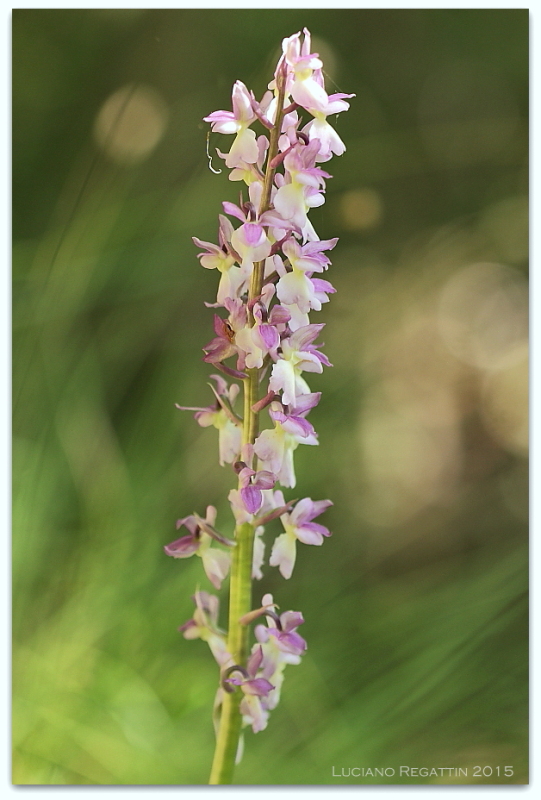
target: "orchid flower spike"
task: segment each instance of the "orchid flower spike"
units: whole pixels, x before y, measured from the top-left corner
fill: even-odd
[[[223,631],[218,624],[219,599],[199,589],[195,594],[195,614],[179,629],[185,638],[206,640],[221,670],[215,705],[215,722],[218,739],[210,783],[231,783],[235,764],[242,752],[241,726],[250,726],[255,733],[264,730],[280,698],[286,668],[299,664],[308,644],[297,631],[305,619],[300,611],[280,612],[271,595],[264,595],[260,608],[250,608],[252,581],[263,578],[267,566],[277,567],[284,579],[292,579],[299,544],[321,546],[332,533],[316,519],[333,504],[330,500],[285,498],[282,489],[296,487],[295,454],[299,445],[319,445],[318,434],[308,417],[322,400],[316,385],[323,370],[332,366],[319,340],[325,324],[310,320],[336,290],[326,277],[338,238],[320,238],[310,218],[311,210],[325,203],[327,182],[333,176],[320,165],[345,152],[345,144],[327,118],[348,110],[351,94],[327,94],[322,61],[306,28],[285,38],[274,74],[261,100],[239,79],[232,85],[231,110],[216,110],[203,118],[217,135],[233,137],[218,155],[224,159],[230,182],[218,176],[227,191],[241,187],[237,197],[224,199],[218,211],[217,243],[193,236],[201,266],[217,275],[217,293],[204,304],[214,309],[213,336],[203,348],[203,361],[213,367],[210,384],[213,401],[204,406],[176,406],[192,412],[199,426],[217,430],[217,462],[231,471],[236,484],[227,495],[232,516],[221,532],[216,528],[217,507],[208,505],[204,519],[195,512],[179,519],[176,526],[186,533],[164,547],[165,554],[179,560],[200,556],[204,572],[217,591],[229,579],[229,631]],[[209,472],[209,487],[215,483],[206,464],[201,479]]]

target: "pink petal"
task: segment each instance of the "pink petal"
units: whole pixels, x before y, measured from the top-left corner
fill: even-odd
[[[305,544],[310,545],[321,545],[323,542],[323,536],[321,532],[317,531],[310,530],[307,526],[311,523],[307,523],[306,525],[300,528],[296,528],[295,531],[298,540]],[[316,523],[312,523],[313,526]]]
[[[264,490],[272,489],[276,482],[276,476],[272,472],[263,470],[257,473],[254,481],[254,485]]]
[[[240,489],[240,494],[244,504],[249,513],[254,514],[260,509],[263,503],[263,497],[260,489],[256,486],[250,485]]]
[[[242,685],[242,690],[245,694],[261,696],[267,695],[274,687],[266,678],[258,678],[246,681]]]
[[[304,623],[304,619],[301,612],[289,611],[285,611],[280,616],[280,620],[283,632],[291,632],[295,630],[298,626]]]
[[[260,668],[263,660],[263,651],[261,646],[258,647],[256,646],[247,663],[247,670],[250,676],[255,676]]]
[[[225,213],[235,217],[242,221],[243,223],[246,221],[246,217],[238,206],[228,201],[224,201],[222,204],[223,210],[224,208]]]
[[[192,535],[188,535],[176,540],[169,544],[164,546],[164,550],[167,555],[176,558],[186,558],[192,556],[199,548],[200,544],[199,539]]]
[[[272,325],[265,323],[258,326],[258,332],[264,345],[265,349],[269,351],[275,349],[278,345],[280,341],[280,337],[276,328]]]

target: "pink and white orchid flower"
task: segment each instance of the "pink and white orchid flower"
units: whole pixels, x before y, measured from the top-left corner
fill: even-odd
[[[259,156],[259,152],[255,133],[249,127],[256,117],[252,107],[251,97],[244,83],[236,80],[232,92],[232,100],[233,112],[223,111],[216,111],[203,119],[212,124],[212,131],[224,134],[237,134],[230,150],[225,159],[226,166],[230,168],[238,167],[244,163],[255,164]]]
[[[284,513],[280,518],[285,532],[277,537],[273,546],[269,562],[271,566],[278,566],[284,578],[289,579],[292,574],[296,558],[296,547],[297,541],[311,545],[321,545],[326,537],[331,535],[328,528],[311,520],[323,513],[327,508],[333,505],[331,500],[313,501],[309,498],[305,498],[297,503],[293,511]],[[283,498],[278,496],[275,500],[279,503]]]

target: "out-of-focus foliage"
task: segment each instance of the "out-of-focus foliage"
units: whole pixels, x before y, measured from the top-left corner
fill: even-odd
[[[201,429],[173,404],[206,405],[208,370],[199,357],[211,330],[215,275],[200,268],[190,236],[214,240],[221,200],[237,198],[239,187],[207,169],[204,114],[229,106],[231,83],[241,78],[261,96],[282,37],[308,25],[328,69],[328,86],[357,95],[338,128],[349,150],[334,163],[326,205],[313,213],[321,237],[340,236],[330,277],[339,292],[316,320],[328,322],[325,339],[334,368],[311,382],[324,398],[312,415],[322,446],[298,450],[299,495],[335,500],[327,519],[335,534],[322,548],[303,548],[290,583],[269,568],[255,595],[273,591],[283,608],[303,609],[309,650],[301,666],[288,671],[282,701],[264,734],[247,734],[246,753],[236,775],[240,783],[318,784],[361,781],[331,777],[332,767],[469,766],[468,782],[527,781],[527,219],[528,11],[513,10],[240,10],[17,10],[13,14],[14,346],[14,782],[26,784],[197,784],[206,782],[213,746],[211,710],[218,672],[204,642],[186,642],[175,629],[191,615],[193,588],[209,588],[198,563],[168,560],[161,547],[173,538],[175,519],[215,503],[224,533],[232,531],[225,500],[233,475],[218,466],[215,431]],[[471,778],[473,765],[514,765],[513,778]],[[225,140],[212,136],[211,151]]]

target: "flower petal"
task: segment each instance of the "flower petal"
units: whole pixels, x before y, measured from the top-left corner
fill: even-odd
[[[295,529],[295,533],[299,541],[308,545],[322,545],[323,541],[323,535],[321,531],[312,529],[313,528],[308,526],[316,526],[316,523],[307,523],[303,526]],[[323,526],[317,526],[317,528],[323,528]],[[324,528],[324,530],[328,533],[328,529]]]
[[[274,474],[278,474],[282,465],[284,454],[284,438],[281,431],[268,429],[261,432],[254,445],[254,451],[259,458]]]
[[[307,346],[313,343],[325,326],[325,323],[321,323],[317,324],[310,324],[295,331],[290,338],[289,343],[292,348],[301,351],[305,350]]]
[[[270,566],[277,566],[284,578],[289,579],[292,574],[296,557],[296,538],[287,532],[278,536],[275,541],[272,550],[269,562]]]
[[[300,439],[306,438],[314,434],[314,428],[305,418],[301,417],[287,416],[285,420],[281,424],[284,430],[296,437]]]
[[[240,489],[240,494],[247,511],[251,514],[257,513],[263,504],[263,497],[260,489],[253,485],[249,485]]]
[[[266,678],[256,678],[245,681],[242,685],[242,691],[246,694],[251,695],[264,696],[268,694],[274,687]]]
[[[186,558],[191,556],[199,549],[200,543],[199,539],[193,535],[190,534],[174,541],[164,547],[164,550],[167,555],[176,558]]]
[[[269,389],[275,392],[283,391],[283,402],[287,405],[292,405],[296,402],[295,379],[295,371],[291,361],[280,358],[273,366],[271,376],[269,383]]]
[[[252,653],[248,660],[247,665],[247,671],[249,675],[253,678],[257,673],[261,666],[263,659],[263,651],[261,646],[255,645]]]
[[[252,725],[253,732],[256,733],[266,728],[269,715],[267,711],[263,709],[260,698],[255,695],[244,695],[240,705],[240,709],[245,720]]]
[[[290,516],[292,524],[295,526],[299,526],[310,519],[312,519],[317,515],[311,511],[313,511],[313,501],[309,498],[302,498],[296,505]]]
[[[276,328],[272,325],[264,323],[258,326],[258,332],[264,346],[267,351],[271,351],[277,347],[280,341],[280,337]]]
[[[294,631],[288,632],[283,631],[277,633],[276,640],[279,648],[285,652],[291,653],[297,655],[299,655],[307,649],[306,641],[299,634]]]
[[[253,164],[257,162],[259,154],[255,132],[248,128],[242,127],[238,132],[231,148],[227,155],[225,163],[230,168],[240,166],[244,162],[249,164]]]
[[[219,429],[219,461],[220,465],[227,463],[231,463],[236,460],[241,448],[241,444],[242,432],[239,426],[234,424],[227,418],[225,422]]]
[[[276,481],[276,477],[271,471],[262,470],[257,472],[254,481],[253,485],[258,487],[261,489],[266,490],[274,488]]]
[[[320,402],[321,392],[313,392],[297,396],[294,407],[290,407],[290,414],[296,417],[305,415]]]
[[[225,579],[229,571],[231,558],[229,553],[210,547],[203,553],[202,560],[205,573],[216,589],[220,589],[222,581]]]
[[[285,611],[280,616],[280,621],[282,626],[282,630],[286,632],[291,632],[297,628],[300,625],[304,623],[304,618],[301,612],[289,611]]]

